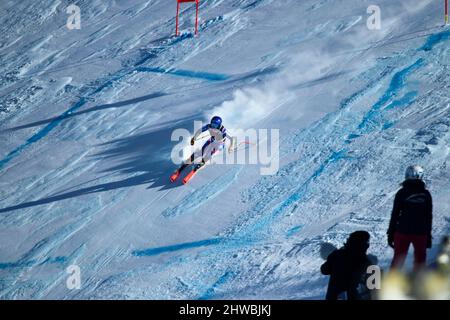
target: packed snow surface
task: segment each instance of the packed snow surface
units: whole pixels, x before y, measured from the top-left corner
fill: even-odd
[[[432,0],[377,0],[381,15],[381,29],[371,30],[367,27],[369,0],[201,0],[198,37],[193,34],[195,5],[182,4],[180,37],[174,37],[176,0],[85,0],[73,1],[80,9],[81,29],[67,28],[69,0],[5,1],[0,2],[0,293],[2,299],[323,299],[328,279],[320,274],[320,243],[327,242],[340,247],[350,232],[365,229],[372,235],[370,253],[378,256],[381,267],[388,268],[393,251],[387,247],[386,232],[393,200],[408,164],[420,164],[426,169],[426,182],[434,198],[433,249],[428,252],[432,260],[440,237],[449,232],[450,150],[450,28],[443,26],[443,2]],[[170,155],[179,141],[170,139],[176,129],[194,130],[194,121],[206,121],[214,114],[221,115],[231,134],[237,129],[279,129],[279,149],[270,154],[274,163],[279,158],[279,170],[270,175],[261,175],[261,165],[247,164],[208,165],[188,184],[170,183],[169,176],[177,167]],[[67,267],[80,266],[81,288],[69,290]],[[237,152],[248,152],[271,141],[270,136],[247,144]]]

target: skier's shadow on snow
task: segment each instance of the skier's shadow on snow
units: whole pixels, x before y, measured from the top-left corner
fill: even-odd
[[[195,118],[189,117],[179,121],[174,125],[159,124],[161,128],[121,139],[114,140],[102,145],[110,148],[93,156],[99,158],[106,163],[110,162],[115,164],[102,171],[102,173],[121,174],[128,175],[132,174],[136,176],[121,181],[120,184],[124,187],[143,184],[149,184],[148,189],[155,188],[162,190],[173,189],[182,185],[179,183],[171,183],[169,179],[171,174],[179,165],[174,164],[171,159],[171,153],[173,148],[179,141],[171,141],[171,136],[174,130],[180,128],[189,129],[193,129],[193,122]]]
[[[179,120],[175,123],[160,123],[158,128],[149,130],[148,132],[137,134],[126,138],[116,139],[101,145],[99,147],[107,149],[91,156],[97,160],[112,164],[106,167],[101,173],[109,177],[124,176],[125,174],[128,178],[118,179],[114,181],[80,188],[80,185],[71,187],[49,197],[5,208],[0,208],[0,213],[46,204],[94,193],[103,192],[119,189],[148,184],[148,189],[153,188],[160,188],[160,190],[167,190],[181,186],[180,182],[171,183],[169,179],[170,175],[177,167],[171,160],[171,152],[174,145],[179,142],[171,142],[171,136],[173,131],[178,128],[192,129],[193,125],[194,117],[190,117]]]

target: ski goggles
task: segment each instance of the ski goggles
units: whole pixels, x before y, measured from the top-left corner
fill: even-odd
[[[220,128],[220,124],[215,123],[211,123],[210,126],[215,129],[219,129]]]

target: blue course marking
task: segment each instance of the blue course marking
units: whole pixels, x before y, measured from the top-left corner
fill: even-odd
[[[405,82],[410,74],[423,66],[425,62],[424,58],[420,58],[415,63],[404,69],[396,73],[392,79],[388,88],[384,94],[380,99],[364,117],[358,127],[359,132],[350,134],[347,139],[348,144],[352,140],[361,136],[361,134],[368,133],[375,118],[379,115],[381,108],[389,102],[393,98],[398,95],[401,89],[405,87]],[[425,44],[417,50],[419,51],[430,51],[439,43],[450,39],[450,29],[442,32],[429,36]],[[386,110],[392,109],[398,107],[409,105],[414,101],[418,94],[415,90],[414,92],[409,92],[399,99],[394,101],[385,107]],[[395,124],[391,122],[388,122],[383,125],[383,129],[388,129]]]
[[[418,91],[412,91],[407,93],[400,99],[394,101],[385,108],[385,110],[389,110],[402,107],[411,105],[415,100],[418,95]],[[395,125],[396,121],[386,121],[383,125],[383,130],[385,130],[390,128]]]
[[[307,192],[309,185],[323,173],[331,164],[344,159],[351,159],[347,154],[347,149],[343,149],[336,152],[332,152],[328,158],[321,164],[305,182],[301,185],[287,198],[275,207],[270,214],[262,217],[254,224],[245,228],[245,229],[239,232],[243,234],[239,237],[248,241],[254,241],[259,239],[262,230],[263,231],[271,226],[273,221],[285,212],[289,208],[301,200]]]
[[[417,95],[417,91],[409,92],[401,98],[389,103],[389,101],[396,97],[404,87],[409,75],[424,65],[425,61],[422,57],[411,65],[395,73],[388,87],[383,95],[364,116],[357,128],[357,132],[354,132],[348,135],[346,143],[351,143],[351,141],[359,137],[363,134],[366,134],[370,132],[377,120],[383,110],[387,110],[402,106],[411,104],[415,99]],[[389,128],[393,123],[388,123],[382,127],[385,129]]]
[[[303,227],[303,225],[298,225],[300,226],[296,226],[288,230],[286,234],[287,237],[290,237],[294,235],[300,231]]]
[[[434,46],[443,41],[445,41],[449,39],[450,37],[450,30],[445,30],[447,31],[439,32],[441,33],[434,34],[429,37],[428,38],[426,42],[419,50],[420,51],[431,51],[434,47]]]
[[[403,69],[395,74],[392,79],[387,89],[381,98],[376,102],[368,113],[364,117],[358,127],[358,130],[363,131],[363,132],[369,128],[372,121],[378,114],[382,107],[386,105],[391,99],[398,95],[399,91],[404,87],[408,76],[413,72],[420,68],[424,63],[424,59],[420,58],[410,66]]]
[[[61,256],[57,256],[59,257],[45,259],[43,262],[39,263],[37,260],[23,261],[14,262],[0,263],[0,270],[3,270],[13,268],[24,268],[33,266],[37,264],[41,265],[48,264],[61,264],[66,262],[67,261],[67,257]]]
[[[412,91],[407,93],[400,99],[394,101],[388,105],[385,109],[385,110],[389,110],[397,108],[404,106],[409,105],[415,100],[418,95],[418,92],[416,91]]]
[[[209,73],[205,72],[185,70],[179,69],[168,69],[157,67],[140,67],[135,71],[142,72],[147,72],[156,73],[167,74],[184,77],[195,78],[202,79],[210,81],[222,81],[226,80],[230,78],[230,76],[223,74]]]
[[[256,0],[249,4],[244,6],[242,9],[243,10],[250,10],[255,8],[264,0]]]
[[[212,298],[215,294],[216,289],[224,284],[231,279],[234,275],[234,273],[232,272],[226,272],[226,273],[222,275],[219,279],[198,298],[198,300],[208,300]]]
[[[219,243],[224,240],[221,238],[215,238],[199,241],[179,244],[168,246],[133,251],[132,254],[139,257],[146,256],[151,256],[158,255],[164,253],[171,252],[188,249],[208,246],[220,244]]]
[[[14,262],[0,263],[0,270],[10,269],[11,268],[22,268],[29,267],[35,264],[35,261],[30,261],[26,262]]]

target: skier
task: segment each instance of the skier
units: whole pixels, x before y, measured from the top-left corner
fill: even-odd
[[[426,259],[426,249],[432,247],[432,238],[431,234],[432,228],[432,197],[430,193],[426,188],[423,180],[424,171],[422,167],[418,166],[411,166],[406,169],[405,180],[402,184],[402,188],[396,193],[388,231],[388,243],[394,250],[394,256],[391,264],[391,268],[401,268],[405,261],[411,243],[413,244],[414,250],[414,270],[416,271],[425,265]]]
[[[191,172],[182,180],[185,185],[195,174],[199,170],[205,165],[207,161],[211,159],[214,154],[219,151],[223,150],[227,138],[230,140],[231,144],[229,148],[231,150],[233,146],[233,140],[227,133],[226,129],[222,123],[222,118],[218,116],[214,116],[211,120],[210,123],[204,126],[199,130],[195,134],[192,138],[190,142],[193,147],[198,137],[204,132],[209,131],[210,137],[204,144],[202,147],[202,152],[201,154],[202,158],[200,162],[196,164]],[[195,157],[195,151],[187,161],[183,162],[179,169],[174,172],[170,179],[172,182],[176,181],[183,170],[190,165],[194,163]]]
[[[358,288],[363,278],[367,271],[368,266],[372,264],[366,253],[369,247],[370,235],[367,231],[357,231],[350,234],[343,248],[334,251],[328,256],[327,260],[321,267],[321,273],[330,276],[326,297],[326,300],[337,300],[341,294],[345,292],[348,300],[356,300],[363,299],[359,291],[358,293]]]

